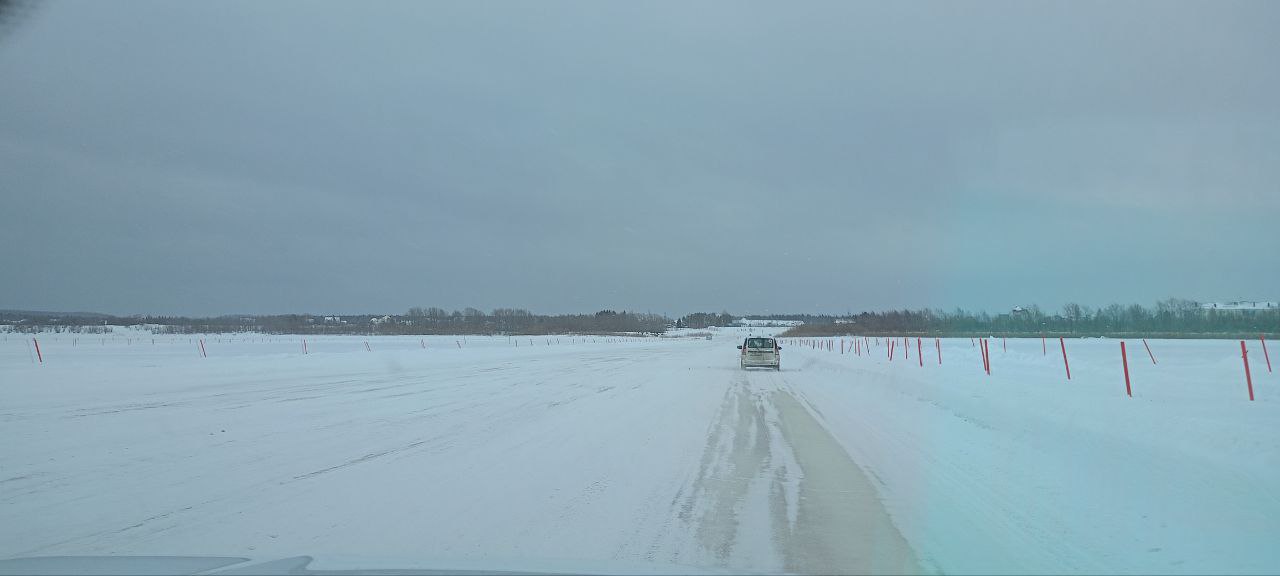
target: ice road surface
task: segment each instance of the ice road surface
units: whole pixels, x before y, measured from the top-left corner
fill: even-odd
[[[1267,370],[1258,341],[1249,342],[1256,401],[1248,401],[1238,341],[1150,341],[1159,364],[1152,364],[1139,340],[1128,343],[1134,398],[1126,397],[1117,340],[1067,340],[1073,378],[1067,382],[1056,341],[991,339],[991,376],[970,339],[943,339],[941,366],[931,340],[889,361],[883,339],[861,355],[785,341],[782,372],[739,370],[735,348],[747,329],[716,329],[714,338],[307,337],[307,356],[298,336],[205,336],[206,358],[194,338],[125,332],[109,335],[39,334],[43,365],[23,334],[0,335],[0,558],[77,555],[337,556],[422,559],[428,564],[528,570],[562,560],[633,573],[637,566],[808,573],[1276,573],[1280,568],[1280,380]]]

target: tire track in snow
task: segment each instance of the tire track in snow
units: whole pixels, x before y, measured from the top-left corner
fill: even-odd
[[[814,574],[839,573],[918,573],[923,571],[913,551],[892,522],[871,481],[816,418],[795,398],[781,375],[749,372],[739,375],[725,395],[718,415],[708,433],[704,452],[692,484],[671,502],[677,520],[691,528],[699,547],[711,563],[724,567],[759,568],[766,559],[787,572]]]
[[[786,388],[782,387],[769,393],[769,401],[776,410],[781,434],[801,470],[798,507],[794,523],[779,515],[782,508],[775,506],[774,521],[776,536],[781,543],[787,571],[801,573],[835,573],[890,574],[921,573],[922,569],[912,549],[894,524],[879,498],[875,486],[835,439]]]

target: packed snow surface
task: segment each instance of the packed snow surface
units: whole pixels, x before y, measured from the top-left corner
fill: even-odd
[[[713,338],[305,336],[261,335],[156,336],[131,330],[104,335],[40,334],[40,361],[28,334],[0,337],[0,558],[95,555],[272,557],[318,556],[311,569],[363,567],[322,558],[409,559],[418,567],[534,570],[585,565],[584,571],[679,572],[686,568],[759,572],[1094,573],[1276,573],[1280,568],[1280,380],[1268,370],[1258,340],[1248,342],[1255,401],[1249,401],[1238,340],[1152,340],[1153,363],[1141,341],[1126,341],[1133,397],[1126,394],[1118,340],[1066,340],[1072,378],[1067,380],[1057,340],[990,338],[991,374],[985,372],[978,343],[958,338],[935,341],[897,340],[891,362],[884,339],[783,340],[783,371],[742,371],[735,347],[744,335],[776,333],[776,328],[712,329]]]

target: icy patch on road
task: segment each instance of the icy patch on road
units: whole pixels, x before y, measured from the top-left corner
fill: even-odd
[[[921,571],[910,548],[886,513],[873,486],[839,444],[770,373],[743,373],[726,393],[721,408],[710,432],[699,470],[682,507],[681,519],[692,526],[703,562],[727,568],[784,571],[794,573],[917,573]]]

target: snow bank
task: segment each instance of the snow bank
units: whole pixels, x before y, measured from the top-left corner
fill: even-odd
[[[886,357],[883,338],[867,355],[821,351],[798,345],[789,346],[790,383],[864,468],[881,481],[883,497],[904,533],[926,560],[949,573],[1275,573],[1280,567],[1280,498],[1280,378],[1267,372],[1257,341],[1250,343],[1257,402],[1248,401],[1238,341],[1150,340],[1158,364],[1153,365],[1140,341],[1128,341],[1134,398],[1126,397],[1118,340],[1067,340],[1072,379],[1067,381],[1057,341],[1030,339],[990,340],[992,376],[983,373],[979,349],[966,338],[942,340],[943,364],[939,367],[933,341],[926,341],[922,367],[912,337],[910,358],[903,358],[900,339],[892,363]]]

